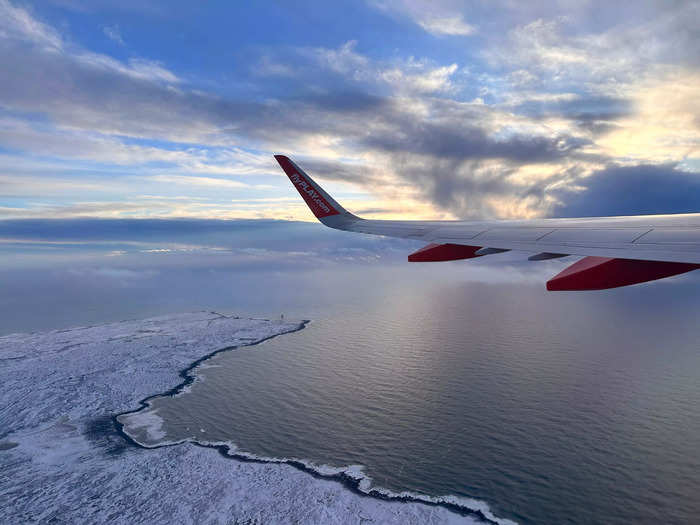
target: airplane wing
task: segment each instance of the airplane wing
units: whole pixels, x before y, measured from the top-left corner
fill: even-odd
[[[420,240],[428,245],[407,257],[410,262],[429,262],[467,259],[512,250],[533,252],[529,259],[535,261],[573,255],[584,256],[547,282],[547,290],[599,290],[645,282],[684,273],[700,268],[700,213],[689,214],[524,220],[456,221],[406,221],[362,219],[347,211],[290,159],[282,154],[274,156],[315,216],[328,227],[352,232]]]

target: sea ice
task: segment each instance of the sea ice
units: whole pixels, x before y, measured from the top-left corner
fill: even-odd
[[[332,480],[315,477],[288,464],[234,461],[213,450],[188,443],[146,450],[130,444],[115,430],[113,415],[138,408],[140,400],[172,389],[182,382],[179,372],[208,354],[229,347],[253,343],[303,327],[303,323],[277,320],[243,319],[211,312],[200,312],[41,333],[0,336],[0,493],[1,523],[61,522],[74,523],[322,523],[477,523],[478,519],[458,514],[443,506],[412,502],[388,501],[359,494]],[[163,438],[157,415],[144,413],[141,422],[150,440]]]

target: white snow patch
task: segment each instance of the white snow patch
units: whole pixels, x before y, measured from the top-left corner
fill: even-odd
[[[166,437],[166,433],[163,429],[164,420],[157,414],[158,410],[144,410],[127,414],[120,416],[120,422],[124,425],[128,425],[131,435],[135,436],[144,435],[149,442],[158,442],[162,440]]]

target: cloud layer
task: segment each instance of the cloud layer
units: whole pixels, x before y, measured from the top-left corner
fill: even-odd
[[[660,208],[648,188],[663,188],[663,211],[699,211],[698,200],[691,197],[700,171],[700,115],[697,104],[700,48],[694,22],[700,15],[697,2],[639,3],[635,8],[561,2],[542,3],[530,11],[506,1],[490,7],[454,2],[367,2],[361,14],[382,30],[368,35],[349,18],[343,28],[364,37],[336,40],[312,23],[316,38],[301,36],[284,43],[261,43],[245,33],[232,39],[247,51],[232,71],[217,64],[197,71],[159,56],[145,56],[130,46],[141,36],[134,30],[124,39],[123,24],[92,14],[100,40],[79,38],[70,26],[82,20],[77,11],[52,12],[0,0],[0,68],[6,73],[0,87],[0,214],[5,217],[62,216],[175,216],[309,218],[302,204],[293,200],[270,155],[276,151],[292,154],[353,209],[369,211],[371,216],[415,218],[514,217],[643,213]],[[401,46],[371,39],[393,34]],[[234,83],[216,80],[233,72]],[[166,16],[157,9],[147,16]]]

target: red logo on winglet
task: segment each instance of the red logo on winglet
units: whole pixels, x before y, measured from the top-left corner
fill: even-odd
[[[290,160],[286,157],[281,155],[275,155],[276,159],[309,207],[317,218],[321,218],[339,214],[313,186],[308,182],[304,176],[297,172]]]

